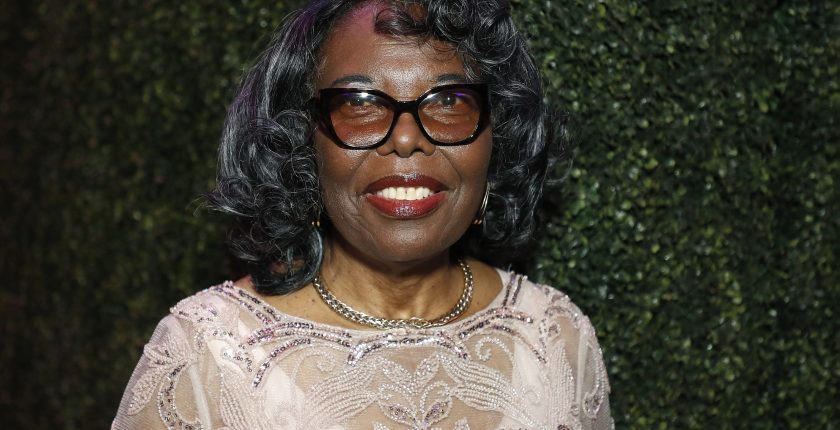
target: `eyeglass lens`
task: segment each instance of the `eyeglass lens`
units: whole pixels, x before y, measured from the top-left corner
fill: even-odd
[[[330,100],[329,109],[330,120],[336,135],[344,144],[355,147],[374,145],[384,139],[394,123],[394,107],[390,101],[375,94],[363,92],[339,93]],[[427,95],[418,106],[418,115],[421,125],[428,136],[439,143],[456,143],[471,137],[478,127],[481,115],[481,104],[479,95],[470,90],[461,88],[450,88]]]

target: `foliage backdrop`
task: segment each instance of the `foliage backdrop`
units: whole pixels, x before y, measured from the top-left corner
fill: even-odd
[[[550,101],[572,112],[578,120],[579,151],[573,166],[556,170],[566,181],[548,192],[545,212],[548,222],[531,275],[566,291],[590,316],[599,332],[614,390],[611,399],[619,429],[840,428],[840,278],[838,268],[840,197],[840,123],[840,4],[830,1],[762,2],[586,0],[512,1],[513,13],[543,69]],[[131,371],[155,323],[178,298],[242,272],[225,252],[225,221],[198,209],[197,196],[213,186],[215,149],[225,108],[243,68],[257,55],[268,34],[297,3],[259,0],[174,2],[129,0],[111,1],[0,2],[0,272],[6,284],[0,290],[0,422],[4,428],[107,428]]]

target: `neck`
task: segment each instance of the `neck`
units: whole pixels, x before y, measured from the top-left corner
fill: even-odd
[[[439,317],[447,312],[455,305],[463,291],[464,285],[463,273],[458,265],[452,263],[448,251],[427,258],[410,261],[382,261],[365,256],[339,239],[330,241],[325,245],[325,256],[321,271],[321,280],[336,297],[355,309],[378,317],[390,319],[405,319],[416,317],[431,319]]]

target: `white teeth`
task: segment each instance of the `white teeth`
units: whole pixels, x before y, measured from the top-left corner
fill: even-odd
[[[376,195],[391,200],[418,200],[426,198],[435,193],[431,189],[424,187],[389,187],[376,192]]]

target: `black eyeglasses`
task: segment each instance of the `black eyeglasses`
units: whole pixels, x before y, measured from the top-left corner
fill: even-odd
[[[380,146],[389,138],[400,115],[405,112],[411,113],[425,138],[436,145],[462,145],[470,143],[476,139],[489,123],[489,100],[487,84],[479,83],[445,85],[432,88],[414,101],[398,101],[382,91],[350,88],[329,88],[320,90],[317,97],[310,101],[311,112],[324,133],[340,146],[350,149],[370,149]]]

